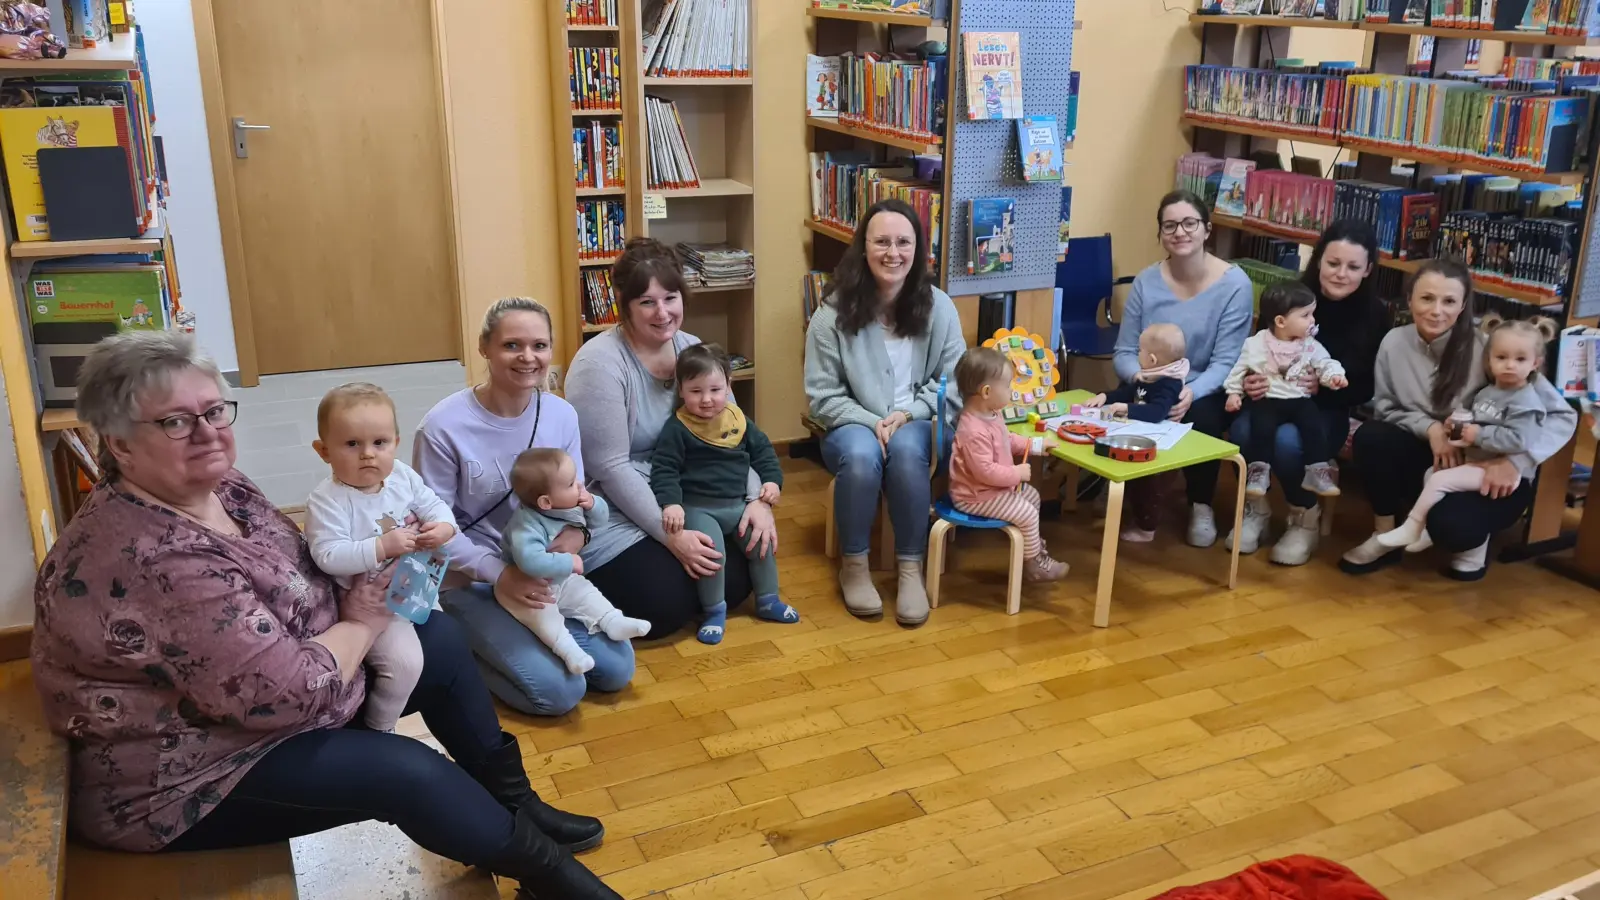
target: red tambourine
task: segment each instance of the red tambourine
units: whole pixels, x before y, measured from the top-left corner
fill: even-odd
[[[1092,444],[1099,438],[1104,437],[1107,433],[1107,429],[1103,426],[1090,423],[1078,422],[1067,422],[1058,427],[1057,434],[1061,440],[1078,444]]]

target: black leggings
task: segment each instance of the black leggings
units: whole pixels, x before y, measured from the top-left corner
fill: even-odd
[[[1222,438],[1233,416],[1225,410],[1226,395],[1219,391],[1207,396],[1195,399],[1183,421],[1192,425],[1195,431],[1214,437]],[[1187,467],[1183,470],[1187,487],[1187,499],[1189,503],[1210,505],[1214,502],[1222,461],[1212,461]]]
[[[1248,433],[1249,439],[1241,449],[1245,459],[1251,463],[1272,463],[1276,456],[1275,447],[1279,426],[1286,423],[1294,425],[1299,434],[1304,459],[1315,462],[1325,462],[1334,455],[1326,448],[1329,442],[1325,433],[1320,409],[1311,397],[1294,398],[1264,398],[1260,400],[1246,400],[1242,413],[1249,423]]]
[[[507,846],[512,836],[513,816],[454,761],[413,738],[350,727],[317,730],[294,735],[267,752],[211,811],[164,849],[172,851],[196,851],[272,843],[374,818],[398,826],[411,840],[430,852],[471,866],[483,863]],[[404,712],[420,712],[431,733],[456,761],[479,762],[500,743],[501,729],[490,698],[457,621],[437,613],[416,629],[425,656],[422,674]]]
[[[1387,422],[1367,421],[1355,433],[1351,451],[1375,515],[1405,518],[1420,495],[1426,471],[1434,464],[1430,444],[1409,431]],[[1437,546],[1456,554],[1480,547],[1490,536],[1515,524],[1532,504],[1533,492],[1532,483],[1524,479],[1508,497],[1492,499],[1474,491],[1447,494],[1429,512],[1426,523],[1429,535]]]
[[[696,589],[696,582],[667,547],[647,536],[586,576],[624,615],[649,621],[652,627],[646,639],[669,637],[691,622],[698,624],[704,615]],[[729,552],[721,560],[725,574],[725,599],[730,610],[745,602],[751,591],[749,565],[743,554]]]

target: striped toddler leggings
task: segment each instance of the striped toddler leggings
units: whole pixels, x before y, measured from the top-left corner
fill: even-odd
[[[961,511],[974,515],[1003,520],[1017,526],[1024,536],[1024,559],[1035,559],[1044,552],[1040,531],[1040,494],[1031,484],[1023,483],[1018,491],[1007,492],[994,499],[982,503],[970,504],[957,501],[954,505]]]

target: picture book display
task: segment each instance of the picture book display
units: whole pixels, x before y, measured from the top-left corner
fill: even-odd
[[[1247,176],[1257,168],[1254,161],[1229,158],[1224,163],[1214,207],[1216,213],[1236,217],[1243,217],[1245,213],[1245,199]]]
[[[867,53],[846,53],[838,58],[839,68],[838,118],[843,124],[936,142],[942,139],[945,125],[945,97],[947,81],[947,57],[936,55],[921,59],[912,54]]]
[[[1060,182],[1063,177],[1063,164],[1061,147],[1055,116],[1032,116],[1017,119],[1017,130],[1023,179],[1030,182]]]
[[[24,283],[30,324],[34,326],[73,323],[103,323],[116,326],[117,330],[164,330],[172,320],[172,305],[164,266],[156,264],[104,265],[93,268],[63,268],[56,265],[36,268]]]
[[[968,275],[1001,273],[1012,271],[1014,260],[1013,254],[1015,221],[1015,198],[977,198],[970,201],[969,214],[969,255],[967,270]]]
[[[839,114],[840,56],[820,56],[808,54],[806,70],[806,108],[808,117],[837,118]]]
[[[622,109],[621,64],[620,50],[610,47],[573,47],[568,50],[569,85],[573,110],[609,111]]]
[[[1023,90],[1019,33],[1014,32],[967,32],[962,35],[968,120],[1017,119],[1023,116]]]

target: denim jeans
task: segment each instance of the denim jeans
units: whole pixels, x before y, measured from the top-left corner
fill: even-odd
[[[423,650],[423,669],[404,712],[421,712],[429,730],[451,757],[408,737],[367,730],[358,725],[297,733],[267,751],[217,805],[164,849],[172,851],[197,851],[273,843],[347,824],[374,819],[394,824],[427,851],[470,865],[481,864],[511,841],[513,816],[451,758],[470,764],[479,762],[501,742],[501,727],[459,624],[447,616],[436,616],[414,628]]]
[[[872,428],[854,423],[833,429],[823,438],[822,453],[825,466],[838,478],[834,493],[834,511],[840,548],[843,555],[863,555],[870,551],[872,527],[881,494],[886,494],[895,538],[895,552],[898,559],[920,560],[925,556],[930,528],[932,421],[916,419],[900,427],[890,439],[886,456]],[[947,428],[940,459],[947,457],[954,428]]]
[[[1306,464],[1320,460],[1305,460],[1298,430],[1290,423],[1279,425],[1271,461],[1274,474],[1277,478],[1288,502],[1294,507],[1306,509],[1317,506],[1317,496],[1301,487]],[[1349,432],[1349,415],[1345,409],[1321,409],[1318,414],[1322,417],[1324,432],[1331,446],[1342,448]],[[1251,439],[1250,416],[1240,416],[1234,419],[1229,429],[1231,443],[1246,447]]]
[[[580,648],[596,660],[594,668],[582,675],[572,674],[550,649],[499,605],[489,584],[477,583],[440,594],[440,606],[462,625],[489,691],[512,708],[531,715],[559,716],[573,710],[589,688],[605,692],[619,691],[633,679],[635,663],[631,642],[611,640],[602,633],[590,634],[582,624],[570,619],[565,624]]]

